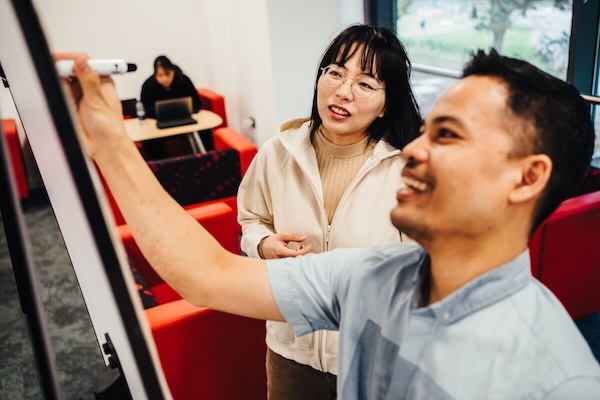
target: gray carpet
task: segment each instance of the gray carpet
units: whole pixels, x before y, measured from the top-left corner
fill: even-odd
[[[104,368],[104,361],[98,344],[61,235],[55,218],[44,193],[36,192],[23,205],[25,212],[27,227],[31,240],[32,253],[41,286],[42,299],[47,317],[51,340],[57,366],[59,383],[64,399],[94,399],[93,388],[96,377]],[[0,399],[44,399],[32,344],[27,316],[22,313],[8,250],[3,224],[0,224],[0,316],[0,361]]]

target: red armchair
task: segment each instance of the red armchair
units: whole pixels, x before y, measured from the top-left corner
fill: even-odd
[[[240,253],[238,230],[238,226],[236,216],[231,208],[223,202],[214,202],[216,203],[190,208],[186,211],[212,234],[223,247],[232,252],[238,254]],[[130,260],[135,266],[159,304],[181,299],[181,296],[177,293],[167,284],[163,280],[148,263],[144,257],[132,236],[128,226],[125,224],[117,226],[117,230],[126,250],[128,256]]]
[[[254,143],[231,128],[227,127],[224,127],[213,130],[213,137],[216,150],[220,150],[230,148],[236,149],[239,153],[241,173],[242,177],[244,176],[250,164],[257,152],[257,148]]]
[[[243,176],[257,151],[256,146],[251,141],[230,128],[228,128],[224,97],[220,94],[205,88],[196,89],[202,102],[202,107],[218,114],[224,122],[213,130],[215,149],[219,150],[229,148],[234,148],[238,150],[240,154],[240,163]]]
[[[257,151],[256,145],[229,127],[214,130],[214,140],[216,149],[203,154],[193,154],[148,162],[151,167],[163,185],[184,208],[190,208],[198,205],[221,201],[227,203],[237,214],[237,204],[236,199],[237,187]],[[104,181],[101,177],[109,203],[117,226],[125,223],[124,219]],[[174,175],[172,171],[185,171],[187,168],[187,173],[180,179]],[[199,183],[203,178],[211,183],[205,186]],[[223,177],[224,181],[220,183],[214,180]],[[237,172],[230,170],[234,164]]]
[[[238,180],[237,186],[247,170],[257,151],[256,145],[235,130],[227,126],[227,120],[224,97],[217,93],[208,89],[202,88],[197,90],[201,98],[203,108],[208,109],[218,114],[223,119],[223,123],[213,130],[213,140],[215,149],[202,155],[192,154],[162,160],[148,161],[157,176],[162,176],[161,182],[184,208],[195,207],[200,204],[209,204],[215,202],[226,202],[237,215],[237,202],[236,198],[237,188],[233,193],[229,190],[221,190],[219,185],[211,184],[213,186],[200,189],[202,185],[192,184],[190,179],[169,180],[170,172],[177,170],[181,171],[184,165],[188,168],[189,173],[198,175],[200,166],[208,164],[215,155],[219,158],[213,165],[213,171],[206,173],[214,176],[216,170],[219,176],[227,176],[227,181]],[[124,219],[104,181],[102,180],[117,225],[125,224]],[[229,155],[224,154],[232,149],[236,151],[238,160],[236,164],[240,175],[234,178],[232,173],[221,169],[231,164]],[[216,178],[206,176],[206,180]],[[238,227],[238,233],[242,230]]]
[[[227,127],[227,121],[225,105],[224,97],[220,94],[211,90],[204,88],[198,88],[197,91],[200,98],[202,104],[202,108],[209,110],[217,114],[222,118],[223,122],[216,128]]]
[[[265,321],[241,317],[193,305],[184,300],[154,272],[141,253],[125,224],[117,228],[130,260],[159,304],[144,311],[152,332],[165,377],[175,400],[203,398],[210,399],[266,399],[265,344]],[[221,202],[186,210],[213,235],[224,247],[233,252],[239,252],[239,242],[236,230],[231,228],[237,224],[235,214],[229,206]]]
[[[600,190],[565,200],[558,208],[536,231],[530,239],[529,246],[533,275],[544,284],[555,294],[565,307],[574,320],[600,311]]]
[[[174,400],[201,399],[229,400],[250,399],[266,399],[266,363],[265,321],[241,317],[205,308],[195,307],[183,299],[148,309],[145,313],[151,328],[163,370]]]

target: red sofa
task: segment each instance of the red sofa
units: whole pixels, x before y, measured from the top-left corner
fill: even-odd
[[[267,399],[265,362],[266,358],[265,329],[265,321],[236,316],[206,308],[196,307],[182,299],[146,310],[146,316],[150,325],[164,373],[174,400],[203,399],[228,400],[251,399]]]
[[[529,244],[531,259],[532,274],[552,291],[563,304],[573,319],[577,319],[600,311],[600,190],[578,196],[564,201],[559,207],[534,233],[531,238]]]
[[[214,236],[217,241],[226,249],[236,254],[240,254],[239,239],[237,232],[238,227],[236,216],[231,208],[225,202],[213,202],[215,203],[190,208],[185,210]],[[117,226],[117,232],[123,243],[130,261],[134,264],[155,297],[158,303],[161,304],[171,301],[181,299],[181,297],[167,284],[163,280],[148,263],[134,240],[129,228],[126,224]]]
[[[226,127],[215,130],[213,134],[216,149],[203,154],[194,154],[149,162],[157,176],[161,165],[166,166],[166,164],[177,163],[179,167],[171,165],[171,168],[194,168],[195,166],[213,164],[216,168],[220,163],[211,161],[216,157],[225,162],[224,153],[233,149],[237,154],[236,164],[239,169],[237,180],[241,180],[257,151],[256,146],[249,140],[230,128]],[[198,191],[195,196],[182,193],[193,189],[189,185],[175,183],[171,184],[164,178],[161,182],[172,194],[181,193],[180,197],[190,199],[179,203],[185,208],[190,208],[202,204],[208,204],[214,202],[226,202],[237,214],[237,202],[235,194],[229,193],[224,197],[217,193],[202,193]],[[126,223],[116,203],[102,177],[101,179],[117,226]],[[220,171],[216,173],[207,171],[206,174],[219,175]],[[166,170],[163,174],[166,179],[168,175]],[[197,172],[189,169],[190,174]],[[172,196],[179,200],[177,195]]]
[[[242,399],[266,399],[266,370],[265,321],[246,318],[192,305],[185,300],[157,275],[144,258],[134,240],[109,190],[104,186],[117,224],[117,228],[131,262],[145,283],[158,305],[144,310],[152,332],[164,374],[174,399],[181,400],[202,398],[227,400]],[[214,151],[201,155],[190,155],[175,157],[171,160],[160,160],[148,163],[157,176],[162,176],[163,185],[183,206],[190,215],[200,223],[229,251],[239,253],[239,235],[241,231],[237,218],[236,190],[225,197],[204,201],[201,193],[192,193],[187,183],[181,183],[179,191],[176,182],[168,182],[169,172],[186,167],[192,173],[205,166],[204,161],[208,160],[214,168],[219,168],[219,163],[231,157],[232,148],[237,154],[236,165],[238,180],[244,175],[257,150],[254,144],[234,130],[228,127],[223,96],[206,89],[198,89],[204,107],[220,115],[224,123],[213,130]],[[205,175],[219,175],[208,172],[198,178],[209,178]],[[197,201],[190,200],[196,195]]]
[[[214,129],[214,140],[216,149],[236,148],[240,153],[240,163],[243,176],[257,151],[256,147],[249,139],[243,140],[238,136],[245,138],[227,126],[227,118],[224,99],[223,95],[205,88],[197,89],[197,90],[204,108],[214,112],[222,118],[223,123]]]
[[[152,332],[164,374],[174,399],[217,399],[221,400],[248,399],[266,399],[265,344],[265,321],[241,317],[190,304],[161,279],[148,264],[132,237],[127,225],[122,225],[117,228],[131,262],[142,277],[146,286],[155,298],[158,305],[144,310]],[[206,228],[228,250],[239,253],[239,238],[233,226],[237,224],[233,209],[221,202],[187,209],[188,213]]]

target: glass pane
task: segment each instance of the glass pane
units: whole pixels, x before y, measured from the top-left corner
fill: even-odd
[[[451,86],[458,80],[458,78],[422,71],[414,70],[411,77],[411,83],[416,100],[421,110],[423,116],[427,115],[439,97]]]
[[[398,0],[398,12],[397,31],[400,38],[406,46],[413,64],[418,64],[460,71],[473,50],[481,48],[486,50],[493,47],[505,55],[524,59],[553,75],[562,79],[566,79],[572,11],[572,0],[543,0],[526,2],[510,0],[481,0],[477,1],[461,0]],[[528,5],[520,8],[518,3],[524,3]]]

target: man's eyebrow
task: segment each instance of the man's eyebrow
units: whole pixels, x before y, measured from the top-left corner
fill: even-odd
[[[438,116],[433,119],[432,123],[436,123],[453,122],[457,120],[457,118],[452,116],[446,115],[441,115],[443,116]]]
[[[465,126],[461,119],[457,117],[450,115],[444,115],[436,117],[429,123],[434,124],[440,124],[448,122],[453,123],[457,125],[462,128],[466,127]]]

